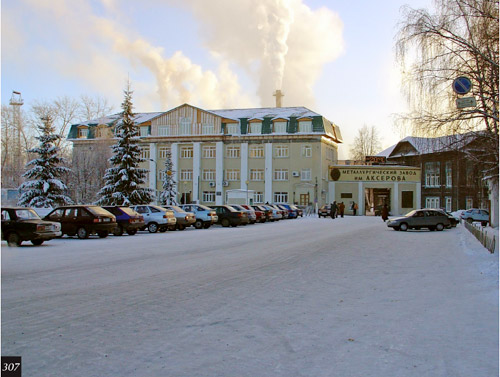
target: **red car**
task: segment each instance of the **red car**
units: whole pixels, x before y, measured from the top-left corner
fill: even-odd
[[[265,212],[259,209],[257,209],[248,205],[241,205],[241,207],[245,208],[245,209],[254,211],[256,216],[256,222],[260,222],[262,223],[266,221],[266,216]]]

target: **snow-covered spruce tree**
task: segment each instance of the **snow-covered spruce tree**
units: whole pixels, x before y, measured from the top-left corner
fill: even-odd
[[[28,179],[19,186],[20,198],[18,202],[18,206],[23,206],[39,208],[48,208],[60,205],[71,204],[74,202],[65,193],[67,189],[66,185],[59,179],[63,174],[71,171],[66,167],[60,165],[64,163],[64,159],[58,155],[60,150],[56,145],[63,136],[54,134],[55,130],[50,117],[42,118],[43,124],[38,127],[41,135],[35,138],[40,141],[39,147],[29,150],[29,153],[36,153],[38,157],[28,162],[25,167],[32,167],[24,173],[23,178]]]
[[[171,153],[170,150],[167,150],[166,155],[165,165],[164,176],[162,187],[162,191],[160,195],[159,201],[161,205],[177,205],[176,196],[177,198],[176,183],[173,177],[173,165],[171,157]]]
[[[139,163],[145,161],[140,156],[141,152],[138,143],[138,137],[139,133],[138,129],[134,124],[134,115],[132,111],[133,106],[132,101],[132,92],[128,83],[127,88],[124,92],[125,97],[122,106],[122,120],[116,125],[115,135],[118,139],[117,143],[111,147],[114,154],[109,160],[112,167],[107,169],[104,177],[105,185],[97,194],[99,198],[96,204],[101,205],[125,205],[148,204],[154,200],[151,190],[140,186],[145,183],[147,170],[138,167]]]

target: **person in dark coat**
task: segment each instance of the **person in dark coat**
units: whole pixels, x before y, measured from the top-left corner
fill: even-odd
[[[335,200],[331,205],[330,211],[330,215],[332,219],[335,219],[337,216],[337,210],[338,208]]]
[[[345,217],[344,216],[345,206],[343,202],[340,202],[338,206],[338,210],[341,218]]]
[[[388,219],[389,211],[387,205],[388,204],[384,204],[384,205],[381,211],[381,215],[384,222]]]
[[[357,213],[358,206],[354,201],[352,206],[353,214],[355,217]]]

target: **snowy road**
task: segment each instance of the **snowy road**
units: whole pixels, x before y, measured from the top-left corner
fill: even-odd
[[[491,255],[461,227],[443,232],[414,231],[394,232],[378,218],[348,217],[336,220],[309,218],[234,228],[189,229],[185,231],[83,240],[65,238],[48,242],[41,247],[8,248],[2,242],[2,355],[23,356],[23,376],[155,376],[248,376],[254,377],[277,376],[382,376],[454,376],[498,376],[498,254]]]

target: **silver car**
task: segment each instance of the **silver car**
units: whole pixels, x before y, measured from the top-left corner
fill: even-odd
[[[402,217],[390,218],[387,224],[388,227],[392,227],[395,230],[405,231],[409,229],[414,229],[418,230],[422,228],[427,228],[432,231],[436,230],[440,231],[451,226],[450,221],[447,215],[440,211],[432,209],[417,209],[419,210],[414,210]]]
[[[195,223],[196,219],[195,215],[191,212],[187,212],[178,206],[174,205],[163,205],[162,207],[174,212],[174,215],[177,221],[175,226],[168,227],[172,230],[178,229],[179,230],[183,230],[187,227],[189,227]]]
[[[487,210],[481,209],[477,209],[473,208],[465,211],[461,214],[461,218],[469,223],[471,223],[474,221],[480,221],[482,226],[486,226],[489,222],[489,213]]]

